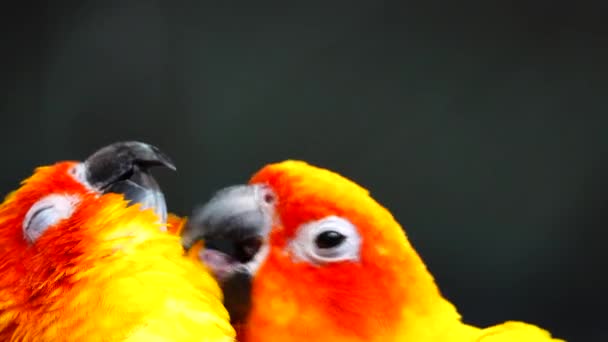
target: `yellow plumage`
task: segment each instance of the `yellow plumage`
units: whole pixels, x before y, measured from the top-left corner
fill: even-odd
[[[87,341],[91,342],[114,341],[145,342],[162,341],[233,342],[235,333],[229,322],[228,314],[222,303],[222,293],[217,283],[202,265],[193,262],[185,257],[178,237],[163,231],[153,210],[141,210],[140,204],[129,206],[120,194],[99,195],[62,185],[59,193],[65,192],[80,198],[79,204],[71,217],[50,228],[31,246],[26,245],[21,235],[22,216],[33,200],[28,199],[37,191],[44,188],[43,177],[38,173],[36,178],[30,179],[24,190],[11,195],[0,208],[0,270],[3,274],[0,284],[0,341],[65,342]],[[41,169],[43,173],[56,171]]]
[[[239,338],[245,342],[273,341],[290,342],[501,342],[557,342],[562,340],[552,338],[548,332],[531,324],[510,321],[488,328],[475,327],[464,323],[455,306],[443,296],[432,275],[408,239],[403,229],[390,212],[371,197],[366,189],[333,172],[298,161],[287,161],[265,166],[250,179],[250,188],[237,191],[220,191],[210,203],[222,203],[209,206],[206,213],[215,222],[230,222],[231,235],[239,228],[249,234],[254,230],[269,244],[260,266],[251,276],[251,307],[245,320],[239,328]],[[320,245],[316,241],[329,231],[343,236],[332,244]],[[206,238],[210,238],[209,230],[222,238],[225,234],[221,226],[210,228],[208,222]],[[258,203],[258,208],[245,210],[242,203]],[[240,227],[233,222],[248,222]],[[263,222],[253,228],[251,222]]]

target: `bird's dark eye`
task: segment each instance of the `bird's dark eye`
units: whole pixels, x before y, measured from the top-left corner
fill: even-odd
[[[326,249],[333,248],[341,244],[346,238],[346,236],[336,231],[330,230],[329,231],[325,231],[319,234],[315,239],[315,244],[318,248],[322,249]]]
[[[358,262],[360,259],[360,253],[361,237],[356,227],[349,221],[338,216],[329,216],[317,221],[308,222],[300,226],[297,231],[294,239],[290,242],[289,249],[295,259],[303,260],[316,265],[321,265],[329,263],[348,261]]]

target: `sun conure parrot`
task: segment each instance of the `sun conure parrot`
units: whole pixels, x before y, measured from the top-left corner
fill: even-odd
[[[465,324],[453,304],[443,297],[424,263],[409,242],[402,228],[388,211],[371,197],[366,189],[333,172],[298,161],[287,161],[265,166],[252,177],[248,185],[239,185],[222,189],[206,204],[195,211],[181,233],[184,246],[190,250],[199,249],[190,256],[197,257],[208,265],[223,284],[226,303],[237,327],[239,340],[245,342],[270,341],[295,342],[337,342],[474,341],[488,342],[511,341],[523,342],[559,341],[551,338],[549,333],[533,325],[511,321],[488,328],[480,328]],[[199,241],[204,241],[205,248],[201,249]]]
[[[155,166],[163,166],[174,169],[172,162],[154,146],[138,142],[121,142],[102,148],[83,162],[67,161],[39,168],[0,204],[0,341],[14,342],[113,341],[153,342],[168,341],[234,341],[235,331],[230,325],[228,313],[222,303],[221,289],[205,267],[185,257],[179,238],[164,231],[167,215],[164,197],[148,168]]]

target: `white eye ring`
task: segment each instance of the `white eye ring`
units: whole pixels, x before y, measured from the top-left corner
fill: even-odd
[[[302,261],[306,261],[316,264],[323,264],[331,262],[345,261],[349,260],[354,261],[358,261],[360,257],[360,250],[361,238],[355,226],[350,222],[343,218],[335,216],[329,216],[323,219],[305,224],[299,227],[295,237],[290,243],[289,247],[295,259]]]
[[[79,196],[69,195],[64,195],[52,194],[41,199],[32,206],[27,213],[24,219],[22,226],[24,238],[30,243],[34,243],[48,228],[62,220],[71,216],[76,206],[80,200]]]

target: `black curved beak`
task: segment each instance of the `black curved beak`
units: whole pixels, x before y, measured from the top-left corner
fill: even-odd
[[[102,193],[116,193],[123,194],[125,199],[133,203],[141,203],[143,208],[153,208],[164,224],[167,218],[167,209],[164,196],[158,184],[149,171],[151,167],[162,166],[176,171],[175,166],[168,156],[163,153],[157,147],[141,142],[129,141],[127,142],[118,142],[101,148],[84,161],[84,177],[90,186]]]
[[[224,304],[228,311],[233,323],[239,323],[244,320],[249,310],[251,285],[252,278],[261,261],[257,257],[266,241],[272,225],[274,205],[274,195],[271,190],[264,186],[258,185],[237,185],[220,190],[204,205],[193,212],[182,232],[182,243],[187,250],[200,240],[204,241],[205,248],[200,252],[199,257],[211,270],[222,287],[224,294]]]

